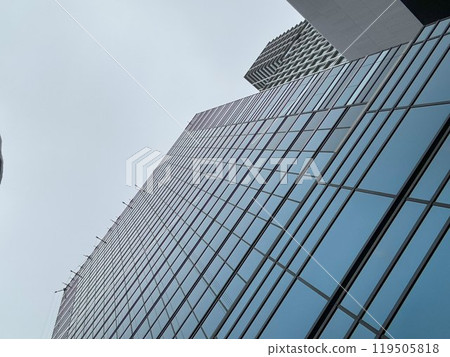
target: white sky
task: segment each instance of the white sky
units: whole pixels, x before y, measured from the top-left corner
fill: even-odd
[[[64,7],[164,105],[180,124],[168,117],[76,24],[53,0],[0,0],[0,134],[3,138],[4,174],[0,189],[0,338],[31,338],[50,337],[61,295],[55,293],[84,260],[83,254],[89,254],[96,243],[95,235],[102,236],[125,207],[120,203],[134,197],[135,191],[125,185],[125,160],[146,146],[166,152],[195,113],[257,92],[242,77],[268,41],[300,22],[301,16],[284,0],[150,0],[59,0]]]

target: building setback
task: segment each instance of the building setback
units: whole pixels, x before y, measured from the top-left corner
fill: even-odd
[[[408,44],[402,44],[335,66],[196,115],[168,153],[169,159],[158,167],[152,180],[138,193],[65,289],[53,334],[55,338],[448,338],[450,333],[449,285],[442,283],[448,280],[450,239],[448,231],[450,213],[449,154],[449,23],[447,19],[424,27]],[[212,158],[218,158],[224,163],[222,172]]]

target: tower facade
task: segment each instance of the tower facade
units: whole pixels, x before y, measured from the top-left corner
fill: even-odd
[[[156,170],[153,177],[138,193],[65,289],[53,334],[54,338],[440,338],[450,336],[448,285],[436,283],[447,279],[450,272],[448,264],[450,211],[449,154],[450,107],[449,84],[449,18],[422,28],[410,43],[398,45],[300,78],[196,115],[168,153],[168,158]]]
[[[345,61],[344,57],[316,30],[306,20],[299,24],[268,43],[244,77],[258,90],[265,90],[302,77],[341,63]]]

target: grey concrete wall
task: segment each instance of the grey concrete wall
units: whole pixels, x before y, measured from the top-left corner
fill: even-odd
[[[376,19],[391,5],[393,0],[289,0],[287,1],[306,19],[336,48],[349,60],[355,59],[411,40],[422,27],[421,23],[400,0],[398,0],[368,29],[369,25]],[[352,45],[351,45],[360,35],[362,36]]]

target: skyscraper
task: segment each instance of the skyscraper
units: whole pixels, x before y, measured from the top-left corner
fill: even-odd
[[[448,295],[449,285],[436,283],[447,279],[449,271],[446,255],[449,249],[450,186],[448,165],[450,96],[448,79],[450,18],[424,27],[408,44],[401,44],[309,75],[196,115],[168,153],[168,159],[156,169],[154,175],[138,193],[65,289],[53,334],[54,338],[379,338],[450,337]]]
[[[265,90],[302,77],[341,63],[346,59],[318,32],[305,20],[296,26],[269,42],[244,77],[258,90]]]

